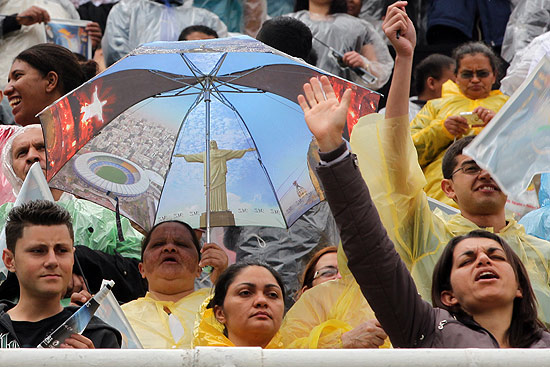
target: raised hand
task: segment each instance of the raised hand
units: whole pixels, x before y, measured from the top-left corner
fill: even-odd
[[[50,21],[50,16],[48,12],[44,9],[37,6],[31,6],[31,7],[17,14],[16,21],[21,25],[28,26],[37,23],[46,23]]]
[[[412,56],[413,54],[416,43],[416,34],[414,26],[412,22],[409,18],[404,8],[407,4],[407,1],[398,1],[388,7],[382,27],[386,35],[394,47],[396,51],[397,56]]]
[[[303,85],[304,95],[300,94],[297,101],[304,112],[305,119],[308,127],[317,140],[319,147],[322,152],[329,152],[339,147],[342,142],[342,132],[346,122],[347,113],[351,98],[351,90],[349,89],[344,92],[341,101],[338,100],[331,85],[329,79],[325,76],[321,76],[320,81],[316,78],[311,78],[309,83]]]
[[[98,23],[94,22],[91,22],[86,25],[85,30],[88,34],[92,43],[92,47],[94,50],[97,48],[101,41],[102,35],[102,31]]]

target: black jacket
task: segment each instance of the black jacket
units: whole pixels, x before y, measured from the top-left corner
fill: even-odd
[[[94,316],[86,328],[82,335],[90,339],[96,348],[120,348],[122,339],[119,331],[107,324],[97,317]],[[4,303],[0,303],[0,348],[19,348],[20,344],[19,340],[13,328],[11,319],[6,312],[14,305]],[[79,307],[70,306],[65,308],[73,313],[77,311]]]

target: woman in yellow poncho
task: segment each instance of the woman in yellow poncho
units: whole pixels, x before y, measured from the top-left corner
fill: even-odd
[[[257,262],[245,262],[231,265],[219,278],[214,289],[214,294],[208,305],[203,305],[202,316],[195,328],[194,346],[256,346],[264,348],[282,348],[279,332],[284,313],[284,298],[285,294],[284,285],[280,276],[276,271],[267,265]]]
[[[491,89],[496,79],[498,60],[490,48],[480,42],[471,42],[458,47],[454,52],[454,58],[457,62],[456,71],[456,83],[450,80],[443,85],[442,98],[430,100],[411,122],[411,134],[417,151],[419,163],[426,177],[427,183],[424,189],[429,196],[445,203],[456,207],[455,203],[445,195],[441,188],[442,174],[441,165],[444,154],[450,144],[457,138],[467,135],[477,135],[487,123],[489,123],[495,114],[504,104],[508,98],[499,91]],[[479,118],[474,122],[475,116],[460,116],[465,112],[475,112]]]

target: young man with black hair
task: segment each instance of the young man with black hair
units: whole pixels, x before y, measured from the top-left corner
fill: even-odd
[[[203,25],[193,25],[187,27],[183,29],[178,38],[178,41],[205,40],[203,39],[214,39],[219,38],[218,33],[213,29],[207,26]]]
[[[419,111],[423,108],[427,101],[442,97],[442,85],[450,79],[455,80],[455,60],[443,54],[432,54],[424,59],[414,68],[412,85],[416,95],[409,98],[409,122],[413,119]],[[380,114],[384,114],[386,109],[384,108],[379,111]]]
[[[257,35],[256,39],[270,46],[291,56],[300,58],[312,65],[316,65],[317,57],[316,53],[312,48],[312,33],[309,27],[298,19],[284,16],[279,16],[264,22]]]
[[[62,307],[60,301],[66,290],[71,279],[74,260],[73,232],[71,218],[68,212],[53,202],[38,200],[16,207],[10,211],[5,229],[7,248],[3,250],[2,257],[7,269],[17,275],[20,288],[19,302],[13,307],[7,304],[0,304],[0,347],[5,348],[28,347],[36,347],[53,331],[76,311],[77,307]],[[120,348],[121,333],[94,316],[82,335],[73,334],[62,343],[60,347],[88,349],[95,348]]]

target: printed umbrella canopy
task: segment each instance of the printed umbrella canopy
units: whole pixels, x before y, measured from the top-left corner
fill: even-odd
[[[201,227],[238,225],[289,226],[305,211],[318,203],[322,194],[314,175],[310,174],[308,163],[316,153],[301,110],[295,101],[305,81],[327,73],[292,58],[248,37],[204,41],[158,42],[142,45],[128,56],[43,111],[40,116],[45,137],[47,160],[47,178],[51,186],[93,201],[112,209],[119,204],[120,212],[147,230],[157,222],[173,219],[185,221],[195,228]],[[349,131],[358,117],[374,111],[379,98],[377,94],[336,77],[328,76],[341,95],[346,88],[352,88],[352,111],[348,116]]]

